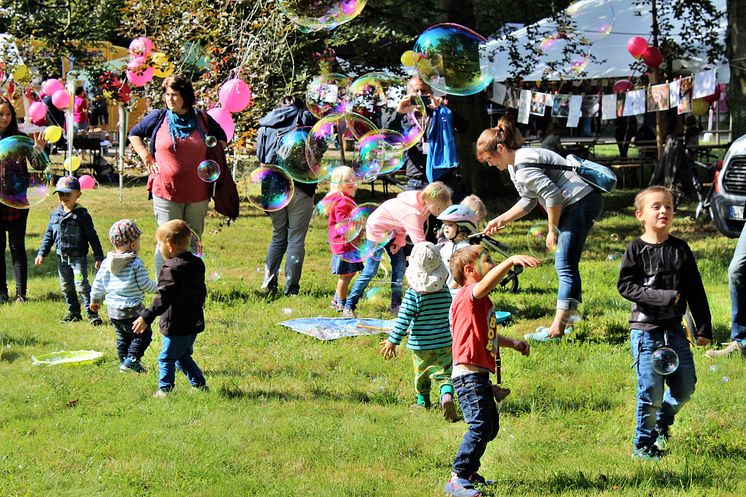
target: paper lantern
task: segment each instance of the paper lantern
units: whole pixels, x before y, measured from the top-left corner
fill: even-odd
[[[213,108],[208,111],[208,113],[221,127],[225,133],[228,142],[230,142],[232,138],[235,129],[235,125],[231,115],[229,112],[222,108]]]
[[[230,112],[241,112],[251,103],[252,95],[249,87],[245,82],[240,79],[231,79],[222,85],[219,92],[219,100],[223,108]]]
[[[662,53],[659,48],[655,47],[648,47],[648,48],[643,55],[642,58],[645,64],[649,67],[654,69],[660,66],[663,61],[663,57]]]
[[[627,92],[632,90],[634,86],[630,80],[620,80],[615,82],[613,86],[613,93],[620,93]]]
[[[707,114],[710,107],[710,103],[704,99],[694,99],[692,102],[692,113],[697,116],[703,116]]]
[[[28,114],[32,121],[36,122],[44,119],[47,113],[47,109],[43,102],[33,102],[28,109]]]
[[[82,190],[87,190],[95,188],[96,184],[96,181],[93,176],[86,174],[79,177],[78,180]]]
[[[635,36],[628,39],[627,45],[627,49],[630,54],[635,58],[639,59],[645,53],[648,48],[648,44],[646,39],[639,36]]]
[[[70,95],[66,90],[62,89],[58,90],[51,95],[53,105],[60,110],[65,110],[70,104]]]

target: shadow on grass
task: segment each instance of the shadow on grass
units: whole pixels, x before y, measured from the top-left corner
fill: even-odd
[[[577,396],[563,395],[543,388],[539,385],[530,394],[513,397],[501,406],[501,412],[517,415],[528,413],[582,411],[605,412],[618,408],[622,403],[611,398],[599,396]]]
[[[263,388],[248,390],[234,384],[220,386],[218,393],[222,396],[229,399],[273,401],[287,402],[293,401],[323,400],[336,402],[387,405],[396,404],[400,400],[395,392],[382,392],[373,394],[359,390],[351,390],[345,394],[311,387],[306,394],[299,394],[287,391]]]
[[[10,345],[11,347],[15,346],[24,347],[30,347],[48,345],[53,342],[45,340],[39,338],[35,336],[28,335],[16,337],[11,337],[3,335],[0,335],[0,343],[4,347]],[[3,356],[9,352],[2,352]]]
[[[10,351],[0,350],[0,362],[12,363],[16,360],[22,356],[18,353],[14,351]]]

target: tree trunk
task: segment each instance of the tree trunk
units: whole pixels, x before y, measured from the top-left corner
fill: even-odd
[[[732,120],[732,140],[746,134],[746,6],[742,0],[728,0],[727,4],[728,14],[728,23],[726,41],[726,52],[730,65],[731,76],[728,91],[728,107]]]

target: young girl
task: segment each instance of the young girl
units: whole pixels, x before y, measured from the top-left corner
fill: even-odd
[[[439,248],[440,255],[448,271],[447,287],[454,298],[458,291],[459,287],[450,273],[449,267],[450,259],[453,253],[460,248],[469,246],[468,236],[476,232],[477,228],[477,215],[469,208],[462,205],[452,205],[445,210],[437,218],[443,222],[443,233],[445,241]]]
[[[359,262],[350,262],[342,258],[344,254],[348,254],[356,250],[345,237],[345,232],[339,228],[340,224],[345,225],[344,221],[349,218],[356,205],[353,199],[357,185],[354,179],[354,170],[347,166],[338,166],[332,172],[330,190],[325,199],[329,211],[328,230],[329,241],[332,254],[332,273],[338,275],[335,295],[330,305],[339,312],[343,310],[347,297],[349,285],[355,273],[363,270],[363,264]]]
[[[476,195],[472,194],[464,198],[460,203],[461,206],[467,207],[472,210],[475,214],[477,218],[476,226],[478,231],[479,230],[487,216],[487,210],[485,205],[483,201]]]
[[[364,268],[352,288],[344,307],[344,317],[355,317],[355,307],[371,279],[376,275],[384,250],[388,253],[391,261],[391,286],[392,292],[390,312],[397,315],[402,297],[402,283],[405,266],[405,256],[400,250],[405,244],[406,237],[410,237],[412,244],[426,241],[423,227],[428,215],[438,216],[451,202],[451,189],[442,182],[432,182],[424,190],[403,192],[379,206],[369,217],[366,224],[366,237],[369,242],[379,245],[369,257],[366,253]]]

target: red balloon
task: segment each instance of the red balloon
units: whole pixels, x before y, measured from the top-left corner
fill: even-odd
[[[663,61],[663,57],[662,53],[659,48],[655,47],[648,47],[642,57],[643,60],[647,66],[654,69],[660,66]]]
[[[632,90],[634,86],[631,81],[627,80],[620,80],[613,84],[613,93],[620,93],[627,92]]]
[[[643,56],[643,55],[648,48],[648,44],[646,39],[639,36],[630,37],[627,43],[627,50],[633,57],[638,59]]]

